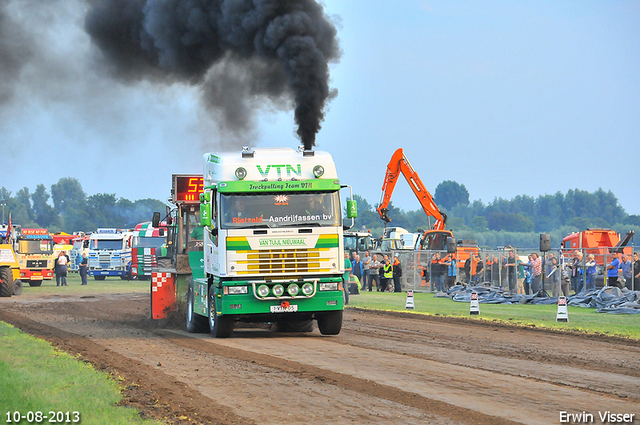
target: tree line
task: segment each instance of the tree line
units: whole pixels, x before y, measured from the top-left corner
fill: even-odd
[[[592,192],[577,189],[534,197],[523,195],[511,199],[497,198],[486,204],[480,200],[470,201],[468,191],[465,186],[454,181],[442,181],[436,188],[433,197],[440,210],[447,216],[446,228],[453,231],[457,239],[474,239],[482,246],[490,247],[505,246],[534,247],[538,245],[540,233],[550,233],[552,237],[552,244],[558,246],[565,235],[590,228],[608,228],[622,233],[629,230],[640,231],[640,215],[628,215],[613,193],[602,189]],[[393,220],[388,226],[399,226],[413,232],[429,229],[434,225],[434,219],[428,217],[421,208],[413,211],[405,211],[396,207],[390,203],[388,216]],[[383,233],[384,224],[376,210],[377,205],[372,205],[359,195],[353,195],[358,202],[358,217],[355,222],[355,229],[359,230],[368,229],[377,237]]]
[[[102,193],[91,195],[85,193],[77,178],[66,177],[51,186],[49,191],[43,184],[38,184],[32,193],[28,187],[23,187],[14,194],[4,187],[0,188],[0,202],[4,204],[5,215],[4,222],[8,221],[9,210],[12,217],[12,224],[18,224],[25,228],[47,228],[51,232],[65,232],[69,233],[77,231],[91,232],[99,228],[132,228],[138,223],[151,220],[154,211],[164,212],[166,207],[163,202],[153,199],[144,199],[133,201],[123,198],[116,198],[115,194]]]
[[[631,230],[640,232],[640,216],[627,214],[612,192],[599,189],[593,193],[577,189],[534,197],[524,195],[509,199],[497,198],[486,204],[479,200],[471,201],[465,185],[448,180],[440,183],[435,189],[434,200],[442,212],[447,215],[446,228],[453,231],[457,239],[474,239],[482,246],[490,247],[503,246],[536,247],[541,233],[551,233],[553,245],[557,246],[566,234],[590,228],[609,228],[622,233]],[[4,203],[5,223],[11,210],[13,224],[19,224],[24,228],[33,227],[46,228],[53,232],[93,231],[100,227],[131,228],[138,223],[150,220],[154,211],[165,211],[166,205],[162,202],[154,199],[128,200],[106,192],[87,196],[77,178],[64,177],[48,189],[42,184],[37,185],[33,193],[25,186],[14,194],[4,187],[0,188],[0,203]],[[413,233],[433,227],[434,219],[427,216],[421,208],[406,212],[390,203],[388,216],[393,220],[389,225],[403,227]],[[376,210],[377,205],[372,205],[359,195],[353,195],[358,204],[358,214],[354,229],[369,230],[377,237],[383,234],[384,225]]]

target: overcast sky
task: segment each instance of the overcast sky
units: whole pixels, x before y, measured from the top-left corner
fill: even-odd
[[[613,191],[628,214],[640,214],[637,177],[640,154],[640,1],[507,1],[331,0],[323,3],[336,25],[343,57],[331,67],[331,86],[339,92],[327,107],[325,120],[317,137],[317,149],[332,153],[342,180],[373,204],[379,201],[386,166],[394,150],[402,148],[428,189],[432,191],[442,180],[454,180],[468,187],[471,200],[489,201],[524,194],[533,196],[571,189]],[[96,50],[83,28],[85,10],[80,0],[49,0],[44,7],[39,0],[0,0],[7,18],[0,23],[0,103],[0,145],[3,151],[0,183],[14,194],[25,185],[32,191],[39,182],[49,187],[63,177],[77,177],[87,194],[110,193],[132,200],[150,198],[165,200],[169,195],[172,173],[202,173],[202,153],[240,147],[219,134],[202,105],[199,87],[181,85],[161,86],[145,83],[125,85],[109,78],[95,66]],[[266,105],[259,115],[251,146],[297,146],[292,112],[273,112]],[[407,211],[421,208],[406,184],[401,182],[391,201]],[[21,55],[2,56],[2,43],[20,47]]]

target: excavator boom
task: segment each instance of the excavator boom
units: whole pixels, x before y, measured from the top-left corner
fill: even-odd
[[[444,230],[446,222],[446,215],[440,212],[431,195],[424,185],[404,154],[402,148],[398,148],[394,153],[387,167],[384,183],[383,183],[381,200],[377,209],[381,219],[387,223],[391,222],[391,218],[388,215],[388,207],[399,176],[402,173],[411,188],[418,199],[425,213],[429,216],[434,217],[436,221],[432,230]]]

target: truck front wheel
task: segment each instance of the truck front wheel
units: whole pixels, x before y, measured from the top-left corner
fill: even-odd
[[[208,300],[208,304],[209,328],[212,335],[216,338],[226,338],[232,335],[234,325],[234,321],[233,317],[227,316],[216,316],[215,297],[215,293],[212,287],[210,289]]]
[[[336,335],[340,333],[342,324],[343,315],[343,311],[342,310],[338,311],[323,313],[317,317],[317,322],[319,331],[324,335]]]
[[[12,270],[8,267],[0,267],[0,297],[11,297],[14,293],[14,284]]]
[[[194,295],[193,282],[191,279],[189,286],[187,296],[186,328],[188,332],[193,333],[202,333],[206,331],[207,325],[207,318],[198,314],[194,313]]]

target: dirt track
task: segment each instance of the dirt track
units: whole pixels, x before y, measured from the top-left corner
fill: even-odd
[[[597,412],[634,413],[634,423],[640,423],[640,348],[639,342],[595,336],[549,333],[537,330],[467,322],[463,320],[346,310],[342,334],[332,337],[321,336],[317,330],[309,334],[281,334],[261,329],[239,329],[230,340],[184,333],[178,320],[160,325],[149,320],[148,295],[124,294],[89,297],[0,298],[0,319],[44,339],[125,380],[125,404],[140,408],[144,416],[163,418],[175,423],[264,424],[279,423],[298,424],[319,423],[494,424],[507,423],[560,424],[560,411],[594,414],[594,423],[601,423]]]

